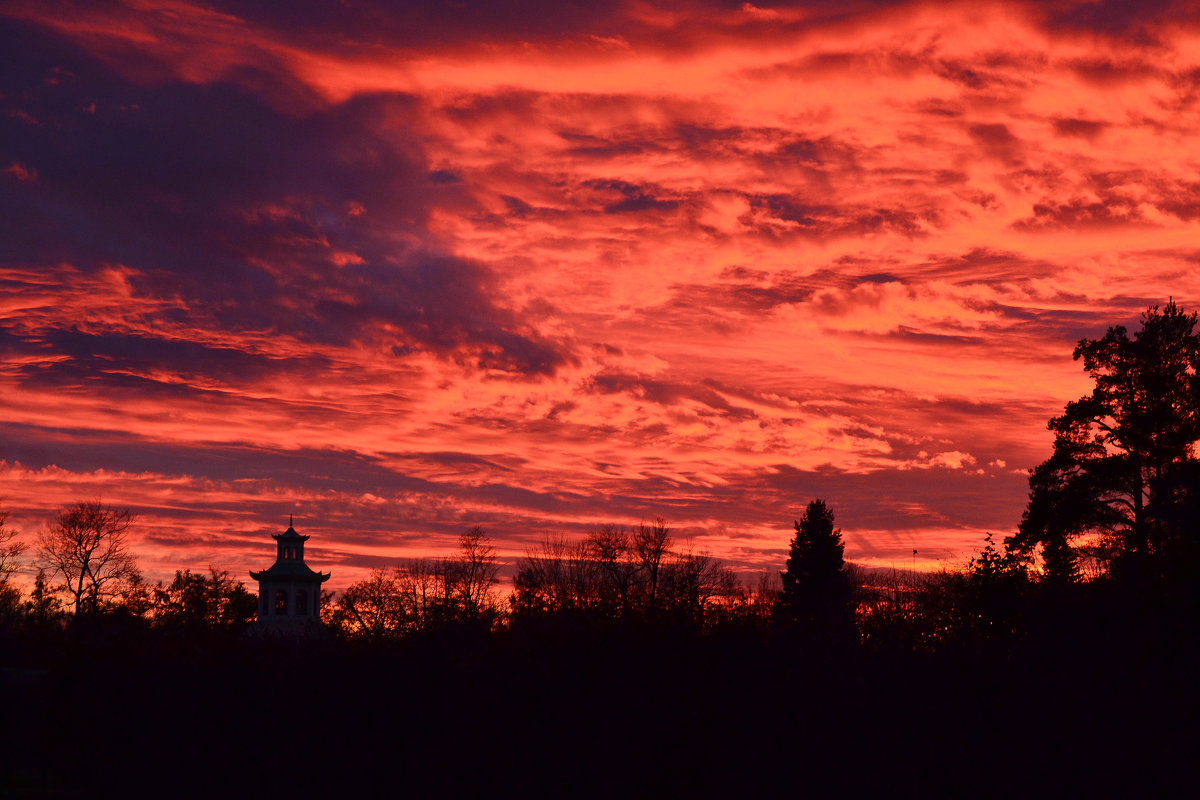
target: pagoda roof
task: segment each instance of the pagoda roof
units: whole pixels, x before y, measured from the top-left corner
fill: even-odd
[[[321,573],[313,570],[301,561],[278,561],[267,569],[259,572],[250,571],[251,578],[257,581],[269,580],[274,581],[294,581],[298,580],[323,582],[331,578],[331,573]]]
[[[293,526],[290,523],[289,526],[283,534],[273,534],[272,537],[276,540],[284,540],[307,541],[310,537],[307,535],[301,535],[296,532]]]

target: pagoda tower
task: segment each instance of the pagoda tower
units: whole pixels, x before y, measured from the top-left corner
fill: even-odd
[[[277,557],[275,563],[265,570],[258,572],[250,571],[250,577],[259,582],[259,598],[258,621],[260,626],[287,628],[320,623],[321,584],[331,577],[331,573],[318,573],[304,563],[304,544],[310,537],[296,532],[289,516],[289,526],[284,533],[272,535],[277,543]]]

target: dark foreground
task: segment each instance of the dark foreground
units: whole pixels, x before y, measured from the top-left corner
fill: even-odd
[[[476,635],[460,632],[384,646],[351,645],[334,639],[305,645],[161,635],[112,622],[42,643],[16,642],[2,680],[3,740],[0,744],[0,797],[209,796],[458,796],[577,797],[816,795],[943,796],[1167,796],[1191,790],[1197,779],[1200,657],[1190,625],[1173,619],[1131,617],[1063,628],[1049,625],[1017,644],[947,647],[930,654],[889,646],[825,645],[752,631],[703,637],[664,631],[547,631]]]

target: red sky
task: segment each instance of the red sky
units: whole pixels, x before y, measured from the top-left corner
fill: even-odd
[[[985,532],[1012,533],[1025,503],[1026,470],[1049,455],[1046,420],[1087,389],[1072,346],[1172,296],[1189,311],[1200,307],[1200,147],[1200,17],[1193,5],[1158,2],[959,3],[817,2],[778,6],[731,3],[429,3],[401,12],[357,2],[15,2],[0,10],[0,493],[16,527],[32,535],[61,504],[93,496],[138,511],[137,552],[150,579],[210,565],[240,574],[266,565],[289,512],[310,541],[310,561],[342,585],[392,558],[448,551],[465,527],[483,525],[509,561],[551,532],[579,536],[595,524],[665,517],[680,538],[744,571],[781,567],[794,520],[814,496],[834,507],[851,559],[873,565],[955,565],[980,549]]]

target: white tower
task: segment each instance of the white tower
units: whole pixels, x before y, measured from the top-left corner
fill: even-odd
[[[320,623],[321,584],[330,578],[332,574],[315,572],[304,563],[304,543],[311,537],[298,535],[289,517],[289,526],[283,534],[272,535],[277,542],[277,558],[272,566],[260,572],[251,571],[250,576],[259,583],[258,625],[271,628],[295,628]]]

